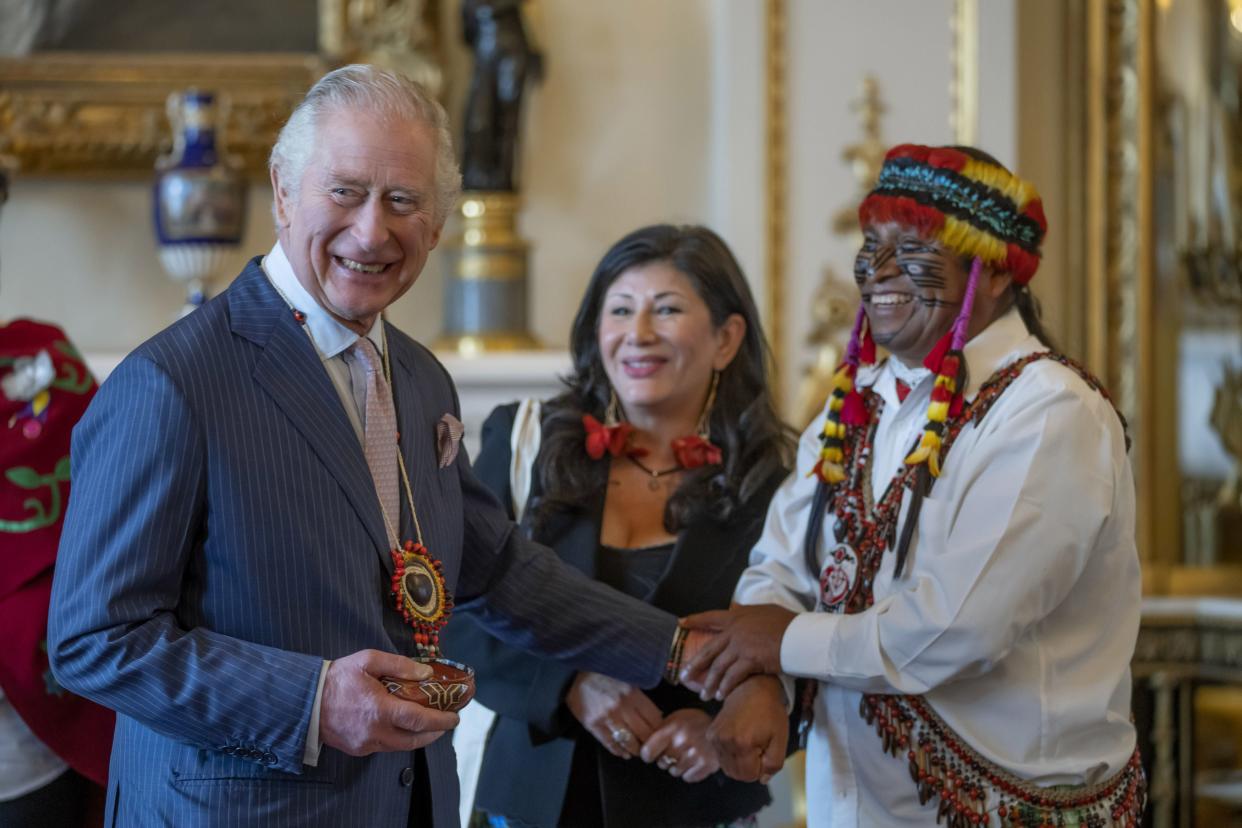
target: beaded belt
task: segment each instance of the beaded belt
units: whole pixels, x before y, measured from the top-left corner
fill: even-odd
[[[1137,747],[1125,767],[1109,778],[1093,785],[1040,787],[1022,779],[980,755],[964,741],[918,696],[867,694],[861,699],[860,714],[876,729],[885,751],[896,757],[904,750],[921,805],[938,798],[937,824],[943,819],[950,828],[968,828],[991,825],[1039,828],[1074,825],[1084,828],[1138,828],[1146,802],[1146,781]],[[997,803],[993,810],[987,806],[991,800]]]

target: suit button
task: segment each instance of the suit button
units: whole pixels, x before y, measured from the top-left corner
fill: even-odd
[[[400,782],[402,786],[409,787],[413,784],[415,774],[412,767],[405,767],[400,774]]]

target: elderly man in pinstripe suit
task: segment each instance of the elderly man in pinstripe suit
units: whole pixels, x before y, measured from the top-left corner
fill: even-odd
[[[452,381],[428,351],[381,319],[380,312],[412,286],[437,241],[459,183],[443,109],[419,87],[396,75],[356,65],[332,72],[316,85],[285,126],[271,159],[279,242],[267,256],[253,260],[224,294],[137,348],[104,384],[73,437],[74,486],[55,578],[49,642],[55,675],[65,686],[118,711],[107,806],[108,825],[245,826],[448,826],[457,824],[457,786],[451,741],[440,738],[458,718],[388,696],[377,676],[423,677],[410,630],[392,604],[393,544],[417,536],[436,558],[458,602],[477,602],[493,632],[521,646],[646,687],[659,681],[676,631],[675,618],[579,576],[518,535],[461,454],[437,437],[437,427],[459,413]]]

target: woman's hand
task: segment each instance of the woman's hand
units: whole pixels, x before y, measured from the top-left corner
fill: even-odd
[[[673,777],[677,777],[688,783],[701,782],[721,768],[717,751],[706,735],[713,719],[703,710],[684,708],[670,713],[661,725],[643,745],[640,756],[645,762],[654,763]]]
[[[573,681],[566,697],[566,705],[578,721],[613,755],[623,759],[632,758],[662,723],[663,717],[659,709],[641,690],[618,680],[597,673],[579,672]]]

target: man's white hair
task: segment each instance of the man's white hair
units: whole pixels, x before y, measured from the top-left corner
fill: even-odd
[[[441,225],[455,205],[460,192],[461,176],[455,157],[447,113],[441,104],[420,84],[397,73],[362,64],[351,64],[324,75],[307,93],[279,133],[269,159],[269,167],[277,171],[281,185],[293,202],[297,202],[302,177],[313,152],[321,116],[349,109],[359,109],[397,120],[425,122],[434,130],[436,137],[436,153],[434,218]]]

